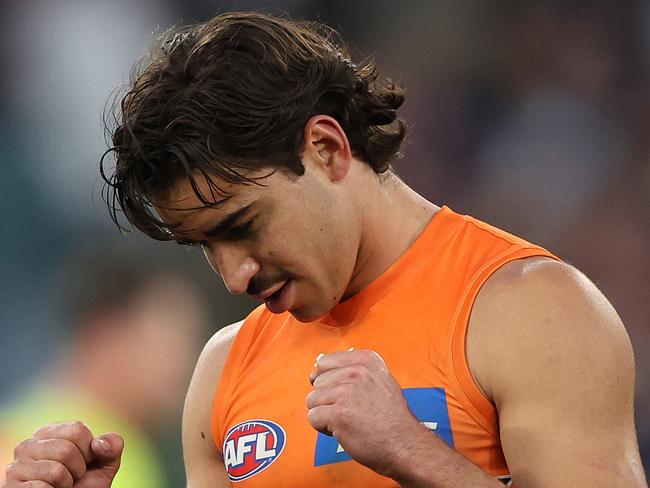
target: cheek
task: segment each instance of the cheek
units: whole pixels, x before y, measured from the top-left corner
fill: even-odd
[[[332,306],[340,299],[350,281],[356,261],[356,252],[344,236],[339,239],[322,239],[310,255],[309,269],[311,279],[317,288],[317,295],[327,302],[332,301]]]
[[[327,213],[324,218],[322,212],[314,213],[293,211],[288,218],[273,222],[273,233],[267,227],[260,231],[251,245],[251,253],[262,263],[262,268],[273,272],[283,271],[317,284],[318,287],[339,288],[340,281],[349,277],[356,258],[356,254],[343,220]]]

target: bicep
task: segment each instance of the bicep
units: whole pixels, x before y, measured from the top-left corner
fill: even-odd
[[[192,437],[192,433],[188,432],[190,428],[186,426],[186,422],[184,419],[183,448],[183,453],[185,465],[187,482],[187,488],[226,488],[232,486],[225,470],[223,462],[220,455],[211,444],[211,433],[204,434],[205,439],[199,434],[198,438]]]
[[[237,323],[220,330],[207,344],[199,359],[187,393],[183,415],[182,430],[183,453],[185,464],[188,488],[223,488],[232,486],[226,473],[221,455],[214,444],[211,429],[211,418],[212,402],[228,352],[241,323]]]
[[[631,348],[623,326],[613,308],[592,283],[576,271],[561,263],[544,263],[530,275],[510,283],[519,285],[508,290],[508,285],[499,291],[506,295],[490,297],[494,303],[502,303],[500,312],[492,311],[502,319],[498,326],[500,358],[482,368],[488,391],[498,409],[502,447],[515,483],[522,488],[557,486],[645,486],[637,447],[633,416],[634,367]]]

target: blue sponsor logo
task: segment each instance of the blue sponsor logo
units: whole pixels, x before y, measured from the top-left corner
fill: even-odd
[[[450,423],[445,392],[444,388],[410,388],[401,390],[411,411],[422,423],[450,446],[454,447],[453,435]],[[347,461],[352,459],[344,450],[335,437],[319,433],[317,438],[314,462],[314,466],[319,466]]]

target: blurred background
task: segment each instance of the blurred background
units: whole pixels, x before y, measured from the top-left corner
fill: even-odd
[[[40,419],[39,406],[98,413],[93,425],[124,425],[141,443],[134,450],[158,487],[184,485],[178,433],[183,394],[201,345],[218,328],[236,320],[254,306],[247,298],[229,297],[197,252],[120,233],[113,228],[101,198],[97,161],[106,147],[100,121],[108,96],[123,82],[152,35],[172,25],[193,23],[228,10],[255,10],[323,21],[340,30],[358,59],[374,56],[384,74],[404,84],[408,98],[401,113],[411,130],[397,173],[430,200],[482,219],[542,245],[587,273],[611,300],[629,329],[637,360],[637,426],[644,464],[650,466],[650,2],[646,0],[413,0],[407,1],[278,0],[274,1],[128,0],[4,0],[0,9],[0,203],[2,277],[0,295],[1,352],[0,357],[0,446],[7,446],[20,431],[18,418]],[[54,384],[74,393],[75,406],[55,402],[45,386]],[[135,473],[119,486],[146,487]],[[94,346],[109,342],[117,346],[109,351]],[[111,377],[130,387],[117,388]]]

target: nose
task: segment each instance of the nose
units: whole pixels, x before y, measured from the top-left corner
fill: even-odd
[[[222,244],[210,248],[204,247],[203,251],[208,261],[215,272],[220,275],[228,291],[233,294],[240,294],[245,293],[251,280],[260,270],[260,265],[246,250],[235,244],[222,243]]]

